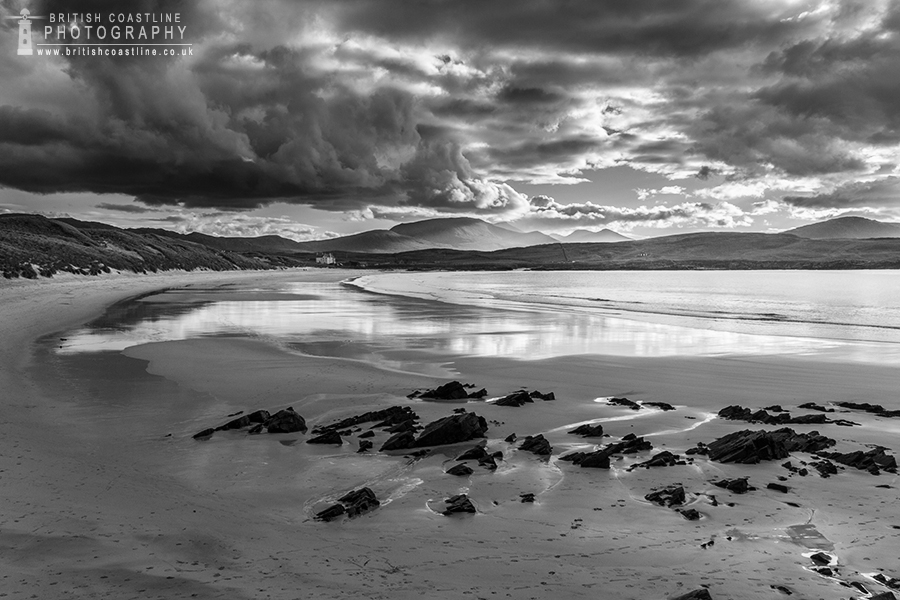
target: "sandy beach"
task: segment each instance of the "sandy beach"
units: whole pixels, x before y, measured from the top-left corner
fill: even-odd
[[[281,279],[307,285],[340,281],[354,274],[340,271],[289,271],[281,272],[195,273],[5,282],[0,285],[0,384],[3,390],[0,526],[0,598],[578,598],[667,599],[705,586],[714,599],[793,597],[832,600],[869,596],[847,584],[859,582],[875,595],[889,590],[870,576],[900,577],[900,512],[896,475],[845,468],[828,478],[791,472],[778,460],[752,465],[725,464],[697,455],[684,465],[630,470],[626,468],[665,450],[684,456],[688,449],[742,429],[777,429],[714,417],[729,404],[757,409],[776,404],[796,415],[802,403],[870,402],[897,409],[898,366],[786,356],[648,357],[578,355],[536,359],[393,352],[391,365],[356,354],[321,356],[282,349],[263,336],[209,336],[135,345],[101,364],[94,354],[52,359],[53,339],[99,316],[114,303],[162,289],[184,289],[198,303],[208,291]],[[432,449],[427,454],[356,452],[362,426],[342,446],[305,444],[311,433],[250,436],[244,431],[221,431],[204,441],[193,439],[195,432],[222,424],[235,412],[293,407],[312,427],[398,404],[412,408],[425,424],[464,408],[488,420],[487,450],[503,452],[495,472],[476,466],[470,476],[456,477],[444,473],[474,441]],[[853,410],[829,415],[856,421],[860,426],[790,425],[798,433],[817,431],[838,441],[834,450],[849,452],[880,444],[895,453],[900,420]],[[493,398],[523,389],[554,393],[557,399],[508,408],[478,399],[461,403],[429,402],[407,395],[451,381],[470,382]],[[586,469],[558,459],[572,450],[590,450],[633,433],[653,443],[652,451],[613,457],[611,469]],[[373,489],[382,506],[357,518],[324,523],[312,518],[339,496],[365,485]],[[644,499],[652,490],[678,483],[688,492],[684,507],[699,511],[696,522]],[[479,511],[475,515],[443,516],[443,499],[465,492]],[[811,569],[813,551],[830,551],[840,567],[831,578]],[[519,449],[523,437],[542,433],[554,449],[548,458]],[[746,476],[757,491],[737,495],[712,485],[713,480]],[[606,439],[580,438],[566,432],[584,422],[603,423]],[[635,402],[669,402],[676,410],[613,406],[606,399],[625,396]],[[788,493],[765,488],[774,481],[788,486]],[[377,429],[375,451],[390,435]],[[794,453],[792,463],[811,460],[809,453]],[[524,493],[534,494],[535,503],[520,502]]]

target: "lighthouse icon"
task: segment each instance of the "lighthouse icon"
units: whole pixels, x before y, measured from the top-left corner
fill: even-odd
[[[19,28],[18,41],[18,55],[33,55],[32,35],[31,28],[31,22],[29,19],[30,11],[26,8],[20,12],[22,18],[18,22]]]

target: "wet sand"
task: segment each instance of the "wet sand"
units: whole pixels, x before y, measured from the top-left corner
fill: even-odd
[[[4,340],[0,381],[6,391],[0,478],[7,498],[0,508],[1,586],[14,597],[378,598],[666,598],[707,585],[714,598],[771,598],[783,595],[771,586],[784,585],[797,597],[836,600],[862,594],[808,569],[811,545],[838,556],[843,581],[867,581],[862,573],[900,574],[896,549],[900,523],[896,476],[847,469],[830,478],[792,475],[777,462],[748,466],[715,463],[700,457],[689,465],[627,471],[626,467],[664,449],[677,453],[735,430],[772,428],[711,418],[720,408],[737,403],[754,409],[777,403],[799,415],[798,403],[851,400],[896,405],[897,367],[768,356],[719,358],[646,358],[575,356],[537,360],[454,356],[394,356],[400,361],[433,361],[445,377],[385,368],[352,358],[322,358],[284,351],[263,340],[218,337],[139,345],[118,356],[78,357],[56,365],[32,359],[35,339],[93,318],[114,301],[164,287],[213,287],[256,277],[320,278],[324,273],[178,275],[16,283],[0,288]],[[306,445],[309,434],[249,435],[242,431],[220,432],[204,443],[191,438],[196,431],[223,423],[232,412],[293,406],[313,427],[378,407],[410,405],[426,423],[464,406],[490,421],[486,448],[504,452],[496,473],[477,466],[468,478],[445,475],[458,453],[473,443],[438,449],[421,458],[356,453],[356,434],[341,447]],[[471,401],[466,404],[425,402],[405,396],[452,379],[469,382],[497,397],[524,387],[555,392],[557,399],[516,408]],[[862,423],[862,427],[792,425],[796,431],[816,430],[836,439],[842,452],[878,443],[895,450],[900,421],[855,412],[835,415]],[[630,432],[648,437],[655,449],[615,461],[611,470],[582,469],[557,458],[563,453],[617,440]],[[310,518],[342,493],[369,485],[383,506],[357,519],[322,524]],[[643,499],[652,489],[678,482],[689,492],[687,506],[703,514],[698,522]],[[547,460],[502,441],[510,435],[544,434],[555,449]],[[444,497],[467,492],[480,513],[463,517],[441,516]],[[610,396],[674,404],[676,411],[631,410],[604,402]],[[746,475],[759,490],[738,496],[712,485],[709,480]],[[609,438],[579,439],[565,432],[582,422],[602,422]],[[786,476],[787,495],[764,488]],[[535,504],[520,503],[520,493],[535,493]],[[812,543],[797,531],[819,532]],[[377,429],[375,448],[388,437]],[[888,589],[868,581],[875,593]]]

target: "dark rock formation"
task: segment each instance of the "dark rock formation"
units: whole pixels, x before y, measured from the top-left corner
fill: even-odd
[[[373,448],[373,442],[366,440],[361,439],[359,442],[359,447],[357,452],[359,453],[367,451]]]
[[[673,466],[679,464],[683,465],[687,463],[679,456],[668,451],[664,451],[657,454],[647,461],[633,465],[629,470],[640,467],[648,468],[653,467],[664,467]]]
[[[414,421],[410,419],[397,423],[386,428],[386,431],[393,434],[407,431],[412,432],[417,431],[419,427],[417,425]]]
[[[886,410],[883,406],[876,404],[863,403],[845,402],[835,402],[836,405],[846,409],[859,410],[874,414],[883,417],[900,417],[900,410]]]
[[[498,466],[494,457],[492,456],[485,456],[478,460],[478,465],[486,468],[490,470],[497,470]]]
[[[799,405],[798,408],[818,411],[823,412],[835,412],[834,409],[827,408],[821,405],[816,404],[812,402],[810,402]]]
[[[534,503],[535,501],[535,494],[533,493],[522,493],[518,496],[520,496],[520,502],[525,503]]]
[[[503,440],[508,443],[513,443],[516,441],[517,437],[515,433],[511,433]]]
[[[691,592],[673,598],[670,600],[713,600],[708,590],[704,588],[700,588]]]
[[[477,511],[475,507],[466,494],[459,494],[445,500],[446,503],[446,507],[442,514],[449,516],[456,513],[476,513]]]
[[[761,461],[787,458],[790,452],[796,451],[805,452],[816,452],[836,444],[835,440],[820,435],[815,431],[808,434],[798,434],[788,427],[774,431],[760,431],[743,430],[729,434],[712,442],[706,446],[708,457],[719,462],[731,462],[745,464],[755,464]]]
[[[203,440],[208,439],[215,433],[215,429],[211,428],[207,428],[197,433],[193,437],[192,435],[193,439],[199,439]]]
[[[692,509],[677,509],[677,513],[678,512],[686,519],[692,521],[701,519],[701,514],[696,509],[690,508]]]
[[[787,486],[781,484],[775,483],[768,483],[766,487],[769,489],[783,493],[788,493],[789,489]]]
[[[621,442],[610,444],[603,450],[610,454],[629,454],[652,449],[652,443],[646,440],[642,437],[638,437],[633,434],[628,434],[622,438]]]
[[[484,458],[488,456],[487,452],[483,446],[477,445],[464,452],[454,459],[458,461],[471,460],[478,460]]]
[[[457,381],[452,381],[434,389],[428,390],[420,394],[420,398],[424,398],[442,400],[458,400],[468,398],[469,393],[461,383]]]
[[[646,500],[663,506],[670,507],[684,504],[686,500],[686,494],[683,486],[676,484],[650,493],[645,496]]]
[[[495,405],[499,406],[520,407],[527,403],[533,403],[534,401],[527,391],[521,390],[503,397],[494,402]]]
[[[823,478],[827,478],[831,475],[836,475],[838,472],[837,468],[834,464],[827,460],[822,460],[820,461],[808,463],[818,471]]]
[[[633,410],[638,410],[642,407],[638,404],[626,398],[612,397],[608,402],[608,404],[613,405],[623,406],[629,408]]]
[[[424,399],[450,401],[468,399],[478,399],[487,396],[487,389],[482,389],[473,393],[468,393],[467,388],[473,388],[474,384],[463,384],[457,381],[452,381],[436,388],[422,392],[417,397]]]
[[[335,431],[329,431],[320,435],[307,440],[307,444],[331,444],[342,445],[343,441],[339,433]]]
[[[305,421],[291,406],[287,408],[279,411],[273,415],[263,423],[263,427],[270,433],[284,433],[305,432],[307,428]]]
[[[847,453],[829,452],[819,452],[820,456],[830,459],[842,464],[862,470],[866,470],[875,475],[879,475],[881,470],[896,474],[897,468],[897,464],[895,459],[892,455],[886,454],[884,447],[878,447],[866,452],[858,451]]]
[[[367,438],[374,437],[374,431],[370,430],[369,430],[362,433],[357,437],[362,438]]]
[[[352,518],[373,509],[377,508],[380,504],[373,491],[369,487],[364,487],[357,490],[351,491],[337,500],[344,505],[347,515]]]
[[[317,520],[330,521],[340,517],[345,514],[346,510],[342,504],[334,504],[316,514],[314,518]]]
[[[544,401],[552,401],[556,400],[554,392],[542,393],[536,390],[529,393],[531,398],[535,398],[540,399]]]
[[[675,407],[670,404],[663,402],[643,402],[641,406],[645,406],[654,407],[660,409],[664,411],[670,411],[675,410]]]
[[[730,420],[738,420],[756,423],[762,423],[772,425],[797,424],[822,424],[830,422],[824,414],[812,414],[793,417],[788,413],[783,411],[776,415],[769,414],[765,409],[752,412],[749,408],[745,408],[738,405],[734,405],[725,408],[718,412],[718,417]]]
[[[891,592],[887,591],[876,595],[872,595],[868,600],[897,600],[896,596]]]
[[[820,565],[826,565],[830,564],[831,560],[830,556],[824,553],[819,552],[810,556],[810,558],[815,564]]]
[[[538,455],[550,455],[552,452],[552,447],[542,434],[539,434],[535,436],[527,436],[519,447],[519,449],[531,452]]]
[[[419,447],[443,445],[464,442],[472,439],[484,437],[488,429],[487,423],[484,418],[474,413],[464,413],[448,416],[428,424],[414,441],[413,447]]]
[[[445,472],[450,475],[459,476],[466,476],[470,475],[474,472],[473,469],[464,463],[460,463],[452,467]]]
[[[313,429],[313,434],[319,434],[331,430],[336,431],[341,430],[364,423],[375,421],[380,423],[374,427],[385,427],[390,426],[410,420],[418,420],[418,416],[409,406],[391,406],[384,409],[367,412],[363,414],[346,418],[338,422],[323,426],[319,426]]]
[[[775,412],[786,412],[781,406],[776,404],[777,405],[773,405],[766,407],[764,407],[764,410]]]
[[[381,446],[380,451],[388,451],[409,449],[412,448],[415,441],[415,435],[411,432],[405,431],[396,434],[392,436]]]
[[[580,425],[574,429],[566,433],[578,435],[585,437],[601,437],[603,434],[603,425],[598,423],[593,425],[589,424]]]
[[[873,575],[872,578],[882,584],[892,589],[900,589],[900,579],[896,578],[890,578],[881,573],[876,573],[878,574]]]
[[[755,490],[756,488],[750,486],[747,477],[741,477],[743,478],[728,479],[712,482],[715,486],[726,489],[734,493],[739,494],[748,493],[746,492]]]

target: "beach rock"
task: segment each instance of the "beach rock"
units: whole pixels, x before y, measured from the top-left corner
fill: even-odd
[[[704,588],[701,588],[690,592],[676,597],[671,598],[670,600],[713,600],[708,590]]]
[[[466,494],[459,494],[445,500],[446,507],[442,514],[446,516],[458,513],[476,513],[477,511],[475,507]]]
[[[679,455],[676,455],[668,451],[664,451],[655,455],[647,461],[633,465],[628,470],[632,470],[639,467],[649,468],[652,467],[663,467],[674,466],[680,462],[684,464]]]
[[[369,430],[362,433],[357,437],[362,438],[369,438],[374,437],[375,433],[371,430]]]
[[[487,452],[483,446],[477,445],[464,452],[454,459],[458,461],[471,460],[478,460],[484,458],[488,456]]]
[[[831,563],[831,558],[829,555],[819,552],[810,556],[810,558],[815,564],[820,565],[827,565]]]
[[[775,483],[768,483],[766,487],[769,489],[783,493],[788,493],[789,489],[787,486],[781,484]]]
[[[678,509],[677,511],[686,519],[692,521],[701,519],[701,514],[696,509],[690,508],[692,509]]]
[[[827,478],[831,475],[835,475],[838,473],[838,469],[834,464],[827,460],[820,460],[822,461],[811,462],[810,465],[818,471],[823,478]]]
[[[508,443],[513,443],[516,441],[517,437],[515,433],[511,433],[503,440]]]
[[[470,475],[474,472],[473,469],[464,463],[460,463],[452,467],[445,472],[450,475],[459,476],[466,476]]]
[[[251,422],[248,415],[244,415],[228,422],[214,429],[217,431],[224,431],[229,430],[238,429],[249,426]]]
[[[858,451],[847,453],[829,452],[819,452],[818,454],[822,457],[828,458],[837,462],[857,469],[864,470],[876,475],[882,470],[896,474],[897,464],[895,458],[885,452],[886,448],[881,447],[877,447],[866,452]]]
[[[287,408],[279,411],[265,421],[264,426],[268,433],[284,433],[305,432],[307,428],[305,421],[291,406]]]
[[[253,435],[259,434],[263,432],[264,428],[264,424],[261,423],[254,426],[248,430],[248,434]]]
[[[892,589],[900,589],[900,579],[896,578],[890,578],[881,573],[876,573],[878,574],[872,575],[872,579]]]
[[[518,391],[503,397],[493,403],[498,406],[520,407],[527,403],[533,403],[533,400],[527,391],[521,390],[523,391]]]
[[[418,428],[414,420],[409,419],[398,423],[386,428],[387,433],[398,433],[408,431],[415,432]]]
[[[897,600],[896,596],[891,592],[887,591],[876,595],[872,595],[868,600]]]
[[[629,408],[633,410],[638,410],[642,407],[638,404],[626,398],[613,397],[609,399],[608,404],[613,405],[623,406]]]
[[[373,448],[373,442],[366,440],[361,439],[357,442],[359,442],[359,447],[357,451],[359,453],[365,452]]]
[[[777,405],[773,405],[766,407],[764,407],[764,410],[775,412],[786,412],[781,406],[776,404]]]
[[[654,407],[664,411],[672,411],[676,408],[670,404],[663,402],[643,402],[641,406],[650,407]]]
[[[477,392],[469,393],[468,398],[474,399],[478,399],[486,397],[488,394],[487,389],[483,388]]]
[[[702,442],[698,442],[697,446],[696,446],[685,451],[687,455],[708,455],[708,447]]]
[[[486,468],[490,470],[497,470],[498,466],[494,457],[492,456],[486,456],[478,460],[478,465]]]
[[[645,495],[645,499],[649,501],[663,506],[670,507],[683,504],[686,500],[686,494],[683,486],[676,484],[650,493]]]
[[[603,434],[603,425],[598,423],[593,425],[589,424],[580,425],[574,429],[566,433],[578,435],[585,437],[601,437]]]
[[[216,430],[212,428],[207,428],[193,435],[193,439],[201,439],[203,440],[208,439],[214,434]]]
[[[788,413],[783,411],[779,405],[780,414],[776,415],[769,414],[765,409],[753,412],[749,408],[745,408],[738,405],[732,405],[719,411],[718,416],[725,419],[732,420],[738,420],[756,423],[761,423],[773,425],[794,424],[823,424],[829,422],[824,414],[816,414],[793,417]]]
[[[622,438],[622,441],[608,445],[603,450],[608,454],[624,454],[635,453],[652,449],[652,443],[646,440],[642,437],[638,437],[633,434],[628,434]]]
[[[351,491],[337,500],[344,505],[346,514],[351,518],[355,517],[374,509],[380,506],[380,502],[372,490],[366,486],[357,490]]]
[[[823,412],[835,412],[834,409],[827,408],[821,405],[812,402],[808,402],[797,406],[798,408],[818,411]]]
[[[324,521],[330,521],[340,517],[345,514],[346,510],[342,504],[334,504],[314,515],[314,519]]]
[[[731,462],[743,464],[754,464],[763,461],[787,458],[792,451],[807,452],[816,452],[835,444],[835,440],[820,435],[814,431],[807,434],[799,434],[788,428],[784,428],[774,431],[760,430],[756,431],[746,430],[735,432],[719,438],[707,445],[708,455],[711,459],[720,462]]]
[[[554,392],[542,393],[536,390],[529,393],[531,398],[535,398],[540,399],[544,401],[552,401],[556,400]]]
[[[265,423],[271,416],[269,411],[260,409],[255,411],[248,414],[247,417],[250,423]]]
[[[448,416],[428,424],[414,441],[413,447],[420,447],[453,444],[484,437],[488,429],[488,425],[484,418],[474,413],[465,413]]]
[[[534,503],[535,501],[535,494],[533,493],[522,493],[518,496],[520,496],[520,502],[525,503]]]
[[[362,414],[346,418],[338,422],[331,424],[314,428],[312,433],[316,434],[323,433],[330,430],[338,431],[364,423],[378,421],[379,423],[372,427],[387,427],[410,420],[416,421],[420,417],[408,406],[390,406],[390,407],[374,411],[370,411]]]
[[[519,449],[531,452],[538,455],[550,455],[552,452],[552,447],[542,434],[539,434],[535,436],[527,436],[519,447]]]
[[[415,435],[411,432],[405,431],[396,434],[392,436],[381,446],[380,451],[384,452],[385,451],[400,450],[412,448],[415,442]]]
[[[712,482],[715,486],[726,489],[734,493],[739,494],[747,493],[748,492],[757,489],[751,486],[750,487],[747,476],[742,478],[728,479]]]
[[[840,407],[854,410],[858,410],[871,413],[882,413],[886,411],[882,405],[865,403],[859,403],[842,401],[844,402],[834,402],[834,404]]]
[[[338,432],[334,431],[330,431],[307,440],[307,444],[331,444],[342,445],[343,441]]]
[[[428,390],[420,394],[420,398],[426,399],[447,400],[458,400],[468,398],[469,394],[465,387],[459,381],[452,381],[434,389]]]

